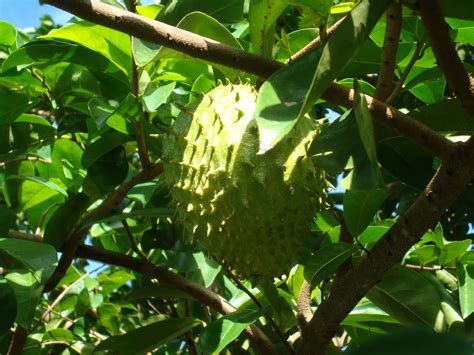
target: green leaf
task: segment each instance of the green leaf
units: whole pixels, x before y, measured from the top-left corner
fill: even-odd
[[[439,294],[436,288],[418,272],[401,266],[396,266],[386,273],[383,280],[371,289],[367,295],[370,300],[403,324],[408,325],[429,327],[438,330],[442,330],[444,326],[444,320],[442,316],[441,301]]]
[[[349,158],[361,145],[360,138],[358,131],[357,124],[353,110],[349,110],[329,125],[323,128],[321,132],[315,138],[311,144],[309,151],[309,155],[314,156],[313,160],[315,164],[323,169],[333,176],[337,176],[346,166]]]
[[[201,332],[200,343],[203,352],[209,354],[215,354],[221,351],[231,342],[237,338],[246,327],[253,323],[267,311],[266,309],[250,310],[242,309],[244,310],[239,310],[212,322]]]
[[[132,138],[123,134],[116,132],[108,132],[99,139],[86,148],[82,156],[82,166],[87,169],[99,160],[103,156],[107,153],[111,151],[115,148],[122,145],[127,142],[132,140]]]
[[[212,13],[193,12],[186,15],[179,23],[177,27],[197,34],[234,47],[242,49],[242,47],[240,43],[225,26],[218,22],[215,18],[211,17]],[[196,68],[196,59],[182,53],[166,47],[162,47],[159,52],[156,58],[159,59],[167,59],[171,58],[178,59],[192,59],[192,64],[194,71]],[[239,71],[229,68],[223,66],[215,65],[224,74],[229,77],[236,77]],[[203,72],[199,72],[200,75]]]
[[[45,229],[44,236],[44,242],[53,245],[58,250],[60,250],[63,244],[68,238],[79,219],[89,206],[92,199],[83,193],[81,193],[68,200],[65,204],[58,208],[48,222]]]
[[[296,53],[303,48],[309,43],[316,37],[318,33],[316,29],[312,28],[303,28],[284,35],[282,37],[278,42],[275,47],[275,60],[284,61],[292,55]]]
[[[176,82],[172,82],[164,85],[161,81],[151,81],[147,87],[142,97],[142,101],[145,109],[149,112],[154,112],[160,106],[165,103],[173,91],[176,85]]]
[[[161,46],[155,43],[149,42],[132,36],[132,46],[133,56],[136,64],[140,67],[144,67],[154,59],[158,52]]]
[[[382,354],[387,355],[407,355],[411,354],[422,355],[443,355],[447,354],[466,355],[472,354],[472,349],[470,345],[455,335],[451,334],[441,334],[418,328],[414,328],[371,339],[347,351],[347,355],[378,355]]]
[[[25,269],[33,273],[36,279],[41,283],[45,283],[54,272],[57,262],[56,250],[51,245],[26,240],[14,239],[6,239],[0,238],[0,253],[6,257],[8,261],[20,266]]]
[[[474,312],[474,299],[472,295],[474,294],[474,252],[469,250],[456,264],[456,270],[458,278],[459,286],[459,300],[462,314],[463,318],[466,318]]]
[[[5,236],[6,236],[9,230],[15,228],[16,224],[16,216],[14,212],[9,208],[6,206],[2,204],[1,206],[0,204],[0,237]]]
[[[194,327],[202,323],[199,319],[187,317],[189,318],[184,318],[168,319],[152,323],[132,330],[123,335],[113,336],[101,342],[96,348],[97,351],[107,350],[111,353],[118,354],[132,354],[143,353],[168,342],[182,335]]]
[[[347,225],[349,231],[353,237],[359,236],[369,225],[372,222],[375,215],[383,202],[387,196],[387,191],[383,188],[377,188],[370,190],[366,190],[350,189],[345,192],[343,202],[343,209],[344,219]]]
[[[0,112],[2,113],[0,117],[0,124],[5,124],[14,122],[21,114],[28,110],[35,105],[38,101],[31,101],[28,95],[18,92],[9,91],[2,87],[0,87]]]
[[[10,175],[6,178],[9,179],[14,179],[31,181],[41,185],[59,193],[66,197],[68,196],[68,195],[67,191],[62,188],[62,187],[47,179],[43,178],[39,176],[32,176],[14,175]]]
[[[106,217],[95,219],[84,223],[84,227],[93,225],[93,224],[114,222],[123,220],[127,218],[140,217],[151,218],[149,217],[162,218],[170,218],[174,216],[174,210],[170,208],[147,208],[145,209],[137,209],[126,213],[122,213]]]
[[[117,146],[101,156],[87,168],[88,175],[87,176],[93,184],[98,189],[97,193],[106,193],[111,191],[126,179],[129,167],[124,146]]]
[[[393,0],[376,1],[372,0],[363,0],[352,11],[341,24],[325,45],[319,60],[319,54],[314,58],[307,58],[304,62],[296,61],[294,66],[290,65],[281,69],[271,76],[267,82],[263,84],[257,101],[256,118],[260,133],[260,153],[266,152],[276,144],[291,130],[298,118],[308,112],[312,105],[316,102],[352,59],[369,34],[376,22]],[[276,80],[276,78],[284,78],[284,80]],[[315,73],[312,77],[310,73]]]
[[[138,14],[145,17],[152,19],[155,19],[163,8],[165,6],[161,5],[155,4],[149,4],[151,5],[139,6],[136,7],[137,13]]]
[[[272,307],[272,316],[277,319],[277,324],[281,325],[284,321],[286,315],[294,315],[292,310],[286,299],[279,294],[278,289],[274,283],[270,281],[264,281],[258,285],[258,288],[261,292],[267,299]]]
[[[182,291],[170,286],[162,285],[152,286],[137,289],[128,295],[128,299],[131,301],[134,301],[142,299],[146,299],[155,297],[160,299],[166,297],[173,298],[177,297],[178,298],[192,299],[194,298]]]
[[[431,179],[435,171],[433,168],[433,156],[406,138],[402,137],[388,137],[379,141],[377,146],[378,154],[378,158],[382,166],[397,178],[407,184],[418,189],[423,189]]]
[[[452,99],[450,100],[443,100],[430,105],[426,105],[409,112],[409,116],[417,120],[431,128],[437,131],[442,131],[446,132],[453,131],[461,131],[470,132],[474,131],[474,122],[471,117],[462,107],[458,99]],[[450,116],[449,120],[445,119]]]
[[[213,0],[171,0],[159,14],[157,20],[167,23],[171,25],[175,25],[188,14],[192,12],[199,11],[208,14],[223,23],[233,23],[241,21],[243,17],[244,0],[229,0],[224,2]]]
[[[85,67],[115,76],[126,83],[127,79],[119,67],[102,55],[102,54],[88,48],[79,45],[51,40],[45,41],[37,41],[29,43],[10,54],[4,62],[2,69],[4,72],[15,67],[20,70],[36,64],[46,64],[50,65],[61,62],[66,62],[81,65]]]
[[[17,313],[17,303],[13,289],[9,285],[5,279],[0,279],[0,313],[3,315],[0,318],[0,337],[2,337],[9,332],[15,320]],[[1,32],[1,26],[0,29]]]
[[[351,254],[356,250],[355,246],[345,243],[335,243],[324,247],[315,252],[307,262],[304,269],[305,279],[314,287],[318,287],[319,283],[335,272],[340,265],[346,260],[351,257]]]
[[[259,129],[260,151],[259,153],[263,153],[269,150],[275,145],[294,127],[303,103],[303,99],[311,84],[311,78],[307,73],[315,70],[322,52],[322,48],[318,48],[271,75],[263,84],[260,88],[257,100],[255,112],[255,118]]]
[[[255,0],[250,2],[249,9],[249,14],[250,34],[252,46],[254,52],[268,58],[272,58],[272,52],[274,41],[274,33],[277,19],[288,6],[288,0]]]
[[[129,36],[118,31],[84,21],[80,21],[75,23],[67,25],[51,32],[41,38],[63,39],[74,42],[79,44],[101,54],[113,63],[125,73],[130,75],[132,66],[131,55],[131,45]]]
[[[16,43],[17,32],[15,27],[9,23],[8,22],[0,21],[0,45],[2,45],[8,47],[14,46]]]
[[[31,272],[24,270],[11,270],[5,277],[9,286],[13,289],[17,303],[17,312],[15,322],[19,325],[25,328],[29,327],[34,318],[36,308],[41,298],[43,288],[42,284],[38,283],[38,278]]]

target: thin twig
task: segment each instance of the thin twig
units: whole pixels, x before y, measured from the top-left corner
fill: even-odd
[[[164,268],[143,260],[118,253],[99,249],[88,246],[82,245],[77,249],[76,256],[126,268],[142,274],[149,277],[158,279],[160,283],[167,284],[176,288],[191,296],[202,304],[210,307],[223,314],[229,314],[235,311],[234,307],[219,295],[204,287],[187,279]],[[257,325],[251,324],[245,331],[252,341],[260,350],[263,354],[276,354],[276,349],[270,341]]]
[[[421,41],[419,41],[416,46],[415,50],[406,67],[400,76],[399,80],[396,85],[394,89],[390,95],[386,100],[387,104],[391,104],[400,94],[404,86],[405,81],[416,62],[420,57],[425,44]]]
[[[316,48],[320,46],[323,42],[321,38],[321,36],[318,36],[299,51],[289,57],[285,62],[285,64],[288,64],[304,56]],[[337,29],[346,17],[343,17],[326,30],[326,36],[325,40],[327,41],[330,37]]]
[[[147,256],[143,251],[139,249],[132,232],[129,227],[128,223],[125,219],[121,221],[129,241],[131,245],[133,251],[144,260],[148,262],[148,258]]]
[[[263,305],[260,302],[244,284],[229,270],[224,266],[222,265],[223,269],[224,269],[227,276],[233,281],[236,286],[246,294],[259,309],[263,309]],[[294,354],[294,350],[288,342],[284,334],[280,328],[269,314],[266,311],[263,316],[270,324],[286,348],[289,354]]]
[[[402,5],[399,3],[395,3],[387,10],[387,18],[381,62],[381,68],[378,79],[374,97],[381,101],[386,101],[392,91],[394,78],[394,72],[396,64],[396,55],[399,44],[402,24]]]
[[[146,144],[142,119],[142,117],[137,117],[137,120],[135,124],[135,134],[137,145],[138,152],[139,156],[143,169],[148,170],[151,166],[148,150]],[[135,58],[133,51],[132,52],[132,57],[131,80],[131,90],[133,95],[138,98],[140,97],[139,82],[140,73],[140,69],[136,63]],[[136,14],[137,0],[130,0],[128,3],[128,8],[129,12]],[[133,44],[133,39],[131,35],[130,39],[131,47]]]
[[[420,265],[410,264],[404,264],[403,266],[407,268],[418,270],[434,271],[447,270],[456,270],[456,267],[444,266],[438,266],[432,267]]]
[[[7,355],[21,355],[23,352],[23,348],[26,342],[28,334],[27,331],[24,327],[18,325],[15,329],[7,353]]]
[[[56,287],[56,286],[65,274],[74,259],[76,250],[82,243],[89,231],[88,227],[82,228],[82,224],[89,222],[94,219],[109,212],[111,210],[125,197],[130,189],[134,186],[141,183],[146,182],[151,180],[160,174],[162,170],[162,165],[156,164],[149,169],[140,172],[127,182],[123,184],[98,206],[84,217],[83,216],[82,222],[76,230],[67,241],[63,247],[62,254],[57,267],[53,274],[45,285],[44,292],[48,292]]]
[[[459,99],[464,109],[474,118],[474,78],[470,77],[456,51],[454,44],[451,40],[445,20],[440,6],[438,0],[419,0],[418,3],[421,14],[421,19],[425,28],[438,64],[447,80],[448,84]]]

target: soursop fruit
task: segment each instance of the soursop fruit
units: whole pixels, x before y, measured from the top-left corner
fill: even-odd
[[[208,253],[229,266],[242,277],[257,281],[285,274],[308,251],[307,242],[314,213],[323,207],[326,184],[323,172],[315,168],[306,152],[316,132],[314,122],[308,116],[301,119],[288,136],[273,149],[262,155],[257,154],[259,142],[254,112],[257,93],[250,84],[227,84],[219,86],[207,94],[197,103],[178,117],[163,140],[164,174],[170,189],[178,220],[183,224],[185,233],[191,240],[200,243]]]

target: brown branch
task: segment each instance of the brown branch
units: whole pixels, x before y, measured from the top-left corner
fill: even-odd
[[[248,53],[232,46],[222,44],[218,42],[166,24],[145,18],[121,9],[108,5],[97,0],[44,0],[43,3],[55,6],[91,22],[97,23],[154,43],[162,45],[188,54],[193,57],[213,62],[218,60],[220,64],[255,74],[266,78],[282,66],[279,63],[265,59],[257,55]]]
[[[28,334],[26,329],[18,325],[15,330],[8,349],[7,354],[8,355],[21,355],[23,352],[23,348],[26,342]]]
[[[404,70],[401,74],[399,80],[396,85],[393,91],[387,99],[386,102],[388,104],[392,103],[400,94],[403,88],[405,81],[416,62],[419,59],[424,46],[424,43],[421,41],[419,41],[411,58],[409,62]]]
[[[381,240],[376,243],[369,253],[364,256],[359,263],[340,278],[338,282],[333,284],[330,295],[317,309],[308,327],[307,336],[304,340],[301,353],[315,355],[324,354],[326,347],[336,332],[340,324],[361,299],[374,285],[382,280],[385,273],[401,261],[403,257],[410,247],[416,243],[422,235],[438,221],[448,207],[456,201],[474,175],[474,152],[469,145],[474,145],[473,140],[467,144],[459,145],[448,161],[442,163],[432,180],[405,214],[398,219]]]
[[[129,226],[127,221],[125,219],[121,221],[132,248],[133,251],[141,258],[146,261],[149,260],[147,256],[143,251],[139,249],[134,236]]]
[[[194,57],[207,60],[211,62],[235,68],[266,78],[279,69],[283,68],[285,64],[274,61],[231,47],[183,30],[124,11],[96,0],[45,0],[44,2],[62,9],[80,17],[143,39],[169,47]],[[367,95],[367,100],[374,108],[374,114],[375,118],[395,129],[428,151],[443,159],[448,154],[452,147],[451,142],[427,127],[379,101]],[[332,103],[348,107],[353,107],[353,92],[339,85],[334,83],[327,90],[323,97]]]
[[[378,79],[374,97],[381,101],[386,101],[392,91],[394,78],[394,72],[396,64],[396,55],[399,44],[402,24],[402,5],[399,3],[395,3],[387,10],[387,18],[383,49],[381,61],[381,68]]]
[[[285,62],[285,64],[288,64],[306,55],[313,50],[318,47],[323,43],[321,36],[318,36],[304,47],[296,53],[289,57]],[[343,17],[326,30],[326,41],[337,29],[346,17]]]
[[[305,280],[304,280],[301,286],[300,291],[298,297],[297,305],[298,313],[297,317],[301,330],[302,335],[305,331],[305,329],[311,320],[313,315],[311,307],[311,301],[312,303],[311,294],[312,290],[311,289],[311,284]]]
[[[160,174],[162,170],[162,166],[158,164],[154,164],[150,169],[142,171],[133,177],[127,182],[123,184],[118,188],[100,205],[84,217],[82,221],[82,225],[86,222],[90,222],[91,220],[107,213],[115,207],[127,194],[130,189],[134,186],[141,183],[146,182],[151,180]],[[66,242],[62,250],[62,255],[59,261],[58,266],[46,284],[43,292],[48,292],[55,288],[67,271],[75,256],[75,253],[79,245],[81,245],[88,232],[88,228],[82,228],[81,224]]]
[[[474,79],[470,77],[463,65],[456,51],[454,44],[449,35],[448,28],[443,16],[438,0],[419,0],[418,5],[421,12],[421,19],[425,28],[438,64],[445,76],[449,85],[455,94],[459,99],[464,109],[474,118]]]
[[[158,282],[172,286],[186,293],[194,298],[202,304],[212,308],[223,314],[228,314],[234,312],[235,308],[225,300],[217,294],[206,288],[164,268],[140,259],[109,251],[99,249],[83,245],[77,249],[76,256],[126,268],[142,274],[149,277],[158,279]],[[263,354],[275,354],[276,351],[273,345],[263,332],[256,325],[252,325],[246,329],[246,332],[256,346],[261,350]]]
[[[378,122],[383,123],[396,130],[402,135],[410,139],[428,152],[433,154],[443,160],[450,156],[452,151],[454,150],[455,144],[437,133],[430,128],[404,114],[396,109],[370,96],[365,95],[366,100],[371,110],[372,115]],[[334,83],[333,82],[323,95],[323,98],[331,103],[341,105],[345,107],[352,107],[354,102],[354,91]]]

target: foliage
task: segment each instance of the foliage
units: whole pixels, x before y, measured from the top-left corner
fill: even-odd
[[[277,353],[298,353],[306,339],[301,314],[314,311],[343,286],[334,281],[348,269],[371,257],[371,249],[389,234],[440,167],[442,157],[389,124],[373,123],[376,108],[367,95],[374,96],[383,66],[384,36],[388,21],[384,14],[394,1],[256,0],[174,0],[146,6],[109,0],[108,4],[181,28],[280,63],[281,68],[264,81],[253,74],[195,58],[190,55],[75,17],[65,26],[57,26],[46,16],[37,30],[28,32],[0,21],[0,347],[1,355],[19,343],[25,354],[157,353],[264,353],[261,340]],[[268,155],[304,115],[315,121],[320,132],[307,148],[316,167],[324,170],[335,188],[328,191],[329,208],[314,215],[307,255],[283,275],[256,284],[240,278],[223,262],[204,252],[199,244],[189,244],[170,201],[169,187],[161,174],[162,136],[171,133],[173,121],[194,102],[225,81],[249,83],[259,89],[255,113],[259,134],[260,153]],[[393,344],[394,353],[470,354],[474,338],[474,255],[471,230],[474,219],[474,191],[471,183],[437,222],[429,224],[404,255],[358,302],[340,324],[327,353],[380,354]],[[474,130],[474,121],[440,68],[414,0],[403,1],[402,22],[391,87],[390,105],[449,141],[465,142]],[[446,0],[440,1],[454,46],[465,70],[472,73],[474,62],[474,16],[470,0],[458,0],[455,5]],[[353,108],[324,96],[334,81],[353,90]],[[319,46],[297,59],[293,56],[319,35]],[[270,216],[273,208],[267,204],[251,208]],[[17,335],[22,328],[28,335],[23,344]],[[276,220],[270,228],[292,221]],[[334,32],[330,27],[344,17]],[[405,243],[402,235],[394,243]]]

